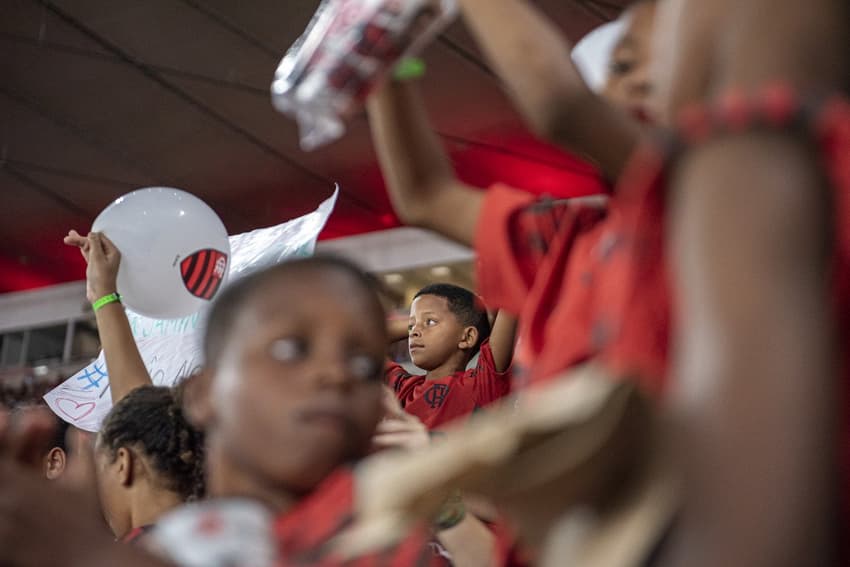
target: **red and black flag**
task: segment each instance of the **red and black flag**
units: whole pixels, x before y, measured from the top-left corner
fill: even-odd
[[[212,299],[218,290],[226,273],[228,257],[225,253],[212,249],[203,249],[192,254],[183,259],[180,264],[183,282],[189,292],[196,297],[208,300]]]

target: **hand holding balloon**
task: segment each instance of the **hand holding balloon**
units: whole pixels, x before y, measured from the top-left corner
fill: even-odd
[[[87,299],[92,303],[105,296],[117,291],[117,277],[121,256],[120,252],[108,237],[99,233],[93,232],[86,237],[82,236],[73,229],[64,239],[65,245],[77,246],[80,250],[87,263],[86,277],[87,281]]]
[[[123,303],[136,313],[156,319],[168,319],[191,315],[212,301],[227,279],[230,250],[227,232],[222,222],[211,208],[195,196],[175,188],[153,187],[138,190],[118,198],[95,219],[91,231],[100,234],[104,264],[111,269],[118,267],[117,247],[121,251],[117,280],[104,278],[104,284],[116,284]],[[88,247],[89,267],[92,269],[94,241]],[[69,240],[86,250],[78,237],[69,236]],[[101,234],[109,234],[109,240],[105,242]]]

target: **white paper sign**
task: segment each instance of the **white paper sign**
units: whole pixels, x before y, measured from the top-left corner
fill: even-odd
[[[180,319],[164,320],[150,319],[126,309],[127,315],[140,353],[154,384],[172,386],[179,380],[199,370],[203,363],[201,344],[201,331],[205,310]],[[317,238],[334,207],[339,191],[338,186],[333,195],[321,204],[314,212],[273,227],[260,229],[230,237],[232,257],[228,281],[229,283],[253,271],[276,264],[288,258],[305,257],[313,254]],[[57,416],[78,428],[93,432],[98,431],[102,421],[112,406],[108,372],[102,351],[97,359],[44,396],[48,406]]]

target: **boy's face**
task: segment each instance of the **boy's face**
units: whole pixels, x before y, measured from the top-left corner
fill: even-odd
[[[413,301],[410,312],[408,345],[412,362],[418,367],[429,372],[445,363],[451,356],[456,354],[465,338],[466,330],[457,317],[449,308],[449,304],[446,298],[433,295],[423,295],[418,297]]]
[[[345,272],[325,267],[305,267],[270,279],[247,300],[235,321],[214,369],[209,394],[210,415],[206,427],[210,439],[232,465],[267,484],[287,491],[308,492],[338,466],[367,454],[374,429],[382,414],[382,373],[387,339],[383,312]]]
[[[608,79],[602,92],[603,96],[617,106],[624,109],[641,121],[650,121],[653,117],[651,96],[653,85],[650,76],[652,49],[652,39],[656,8],[656,1],[647,1],[636,5],[623,15],[628,23],[625,33],[613,51],[609,65]]]

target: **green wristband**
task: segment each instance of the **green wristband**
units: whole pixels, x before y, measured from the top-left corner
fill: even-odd
[[[424,76],[426,68],[425,63],[422,59],[411,57],[402,60],[397,64],[393,72],[393,78],[398,81],[402,81],[420,78],[420,77]]]
[[[121,301],[120,294],[116,293],[111,293],[95,301],[92,305],[93,311],[97,311],[104,306],[108,304]]]

